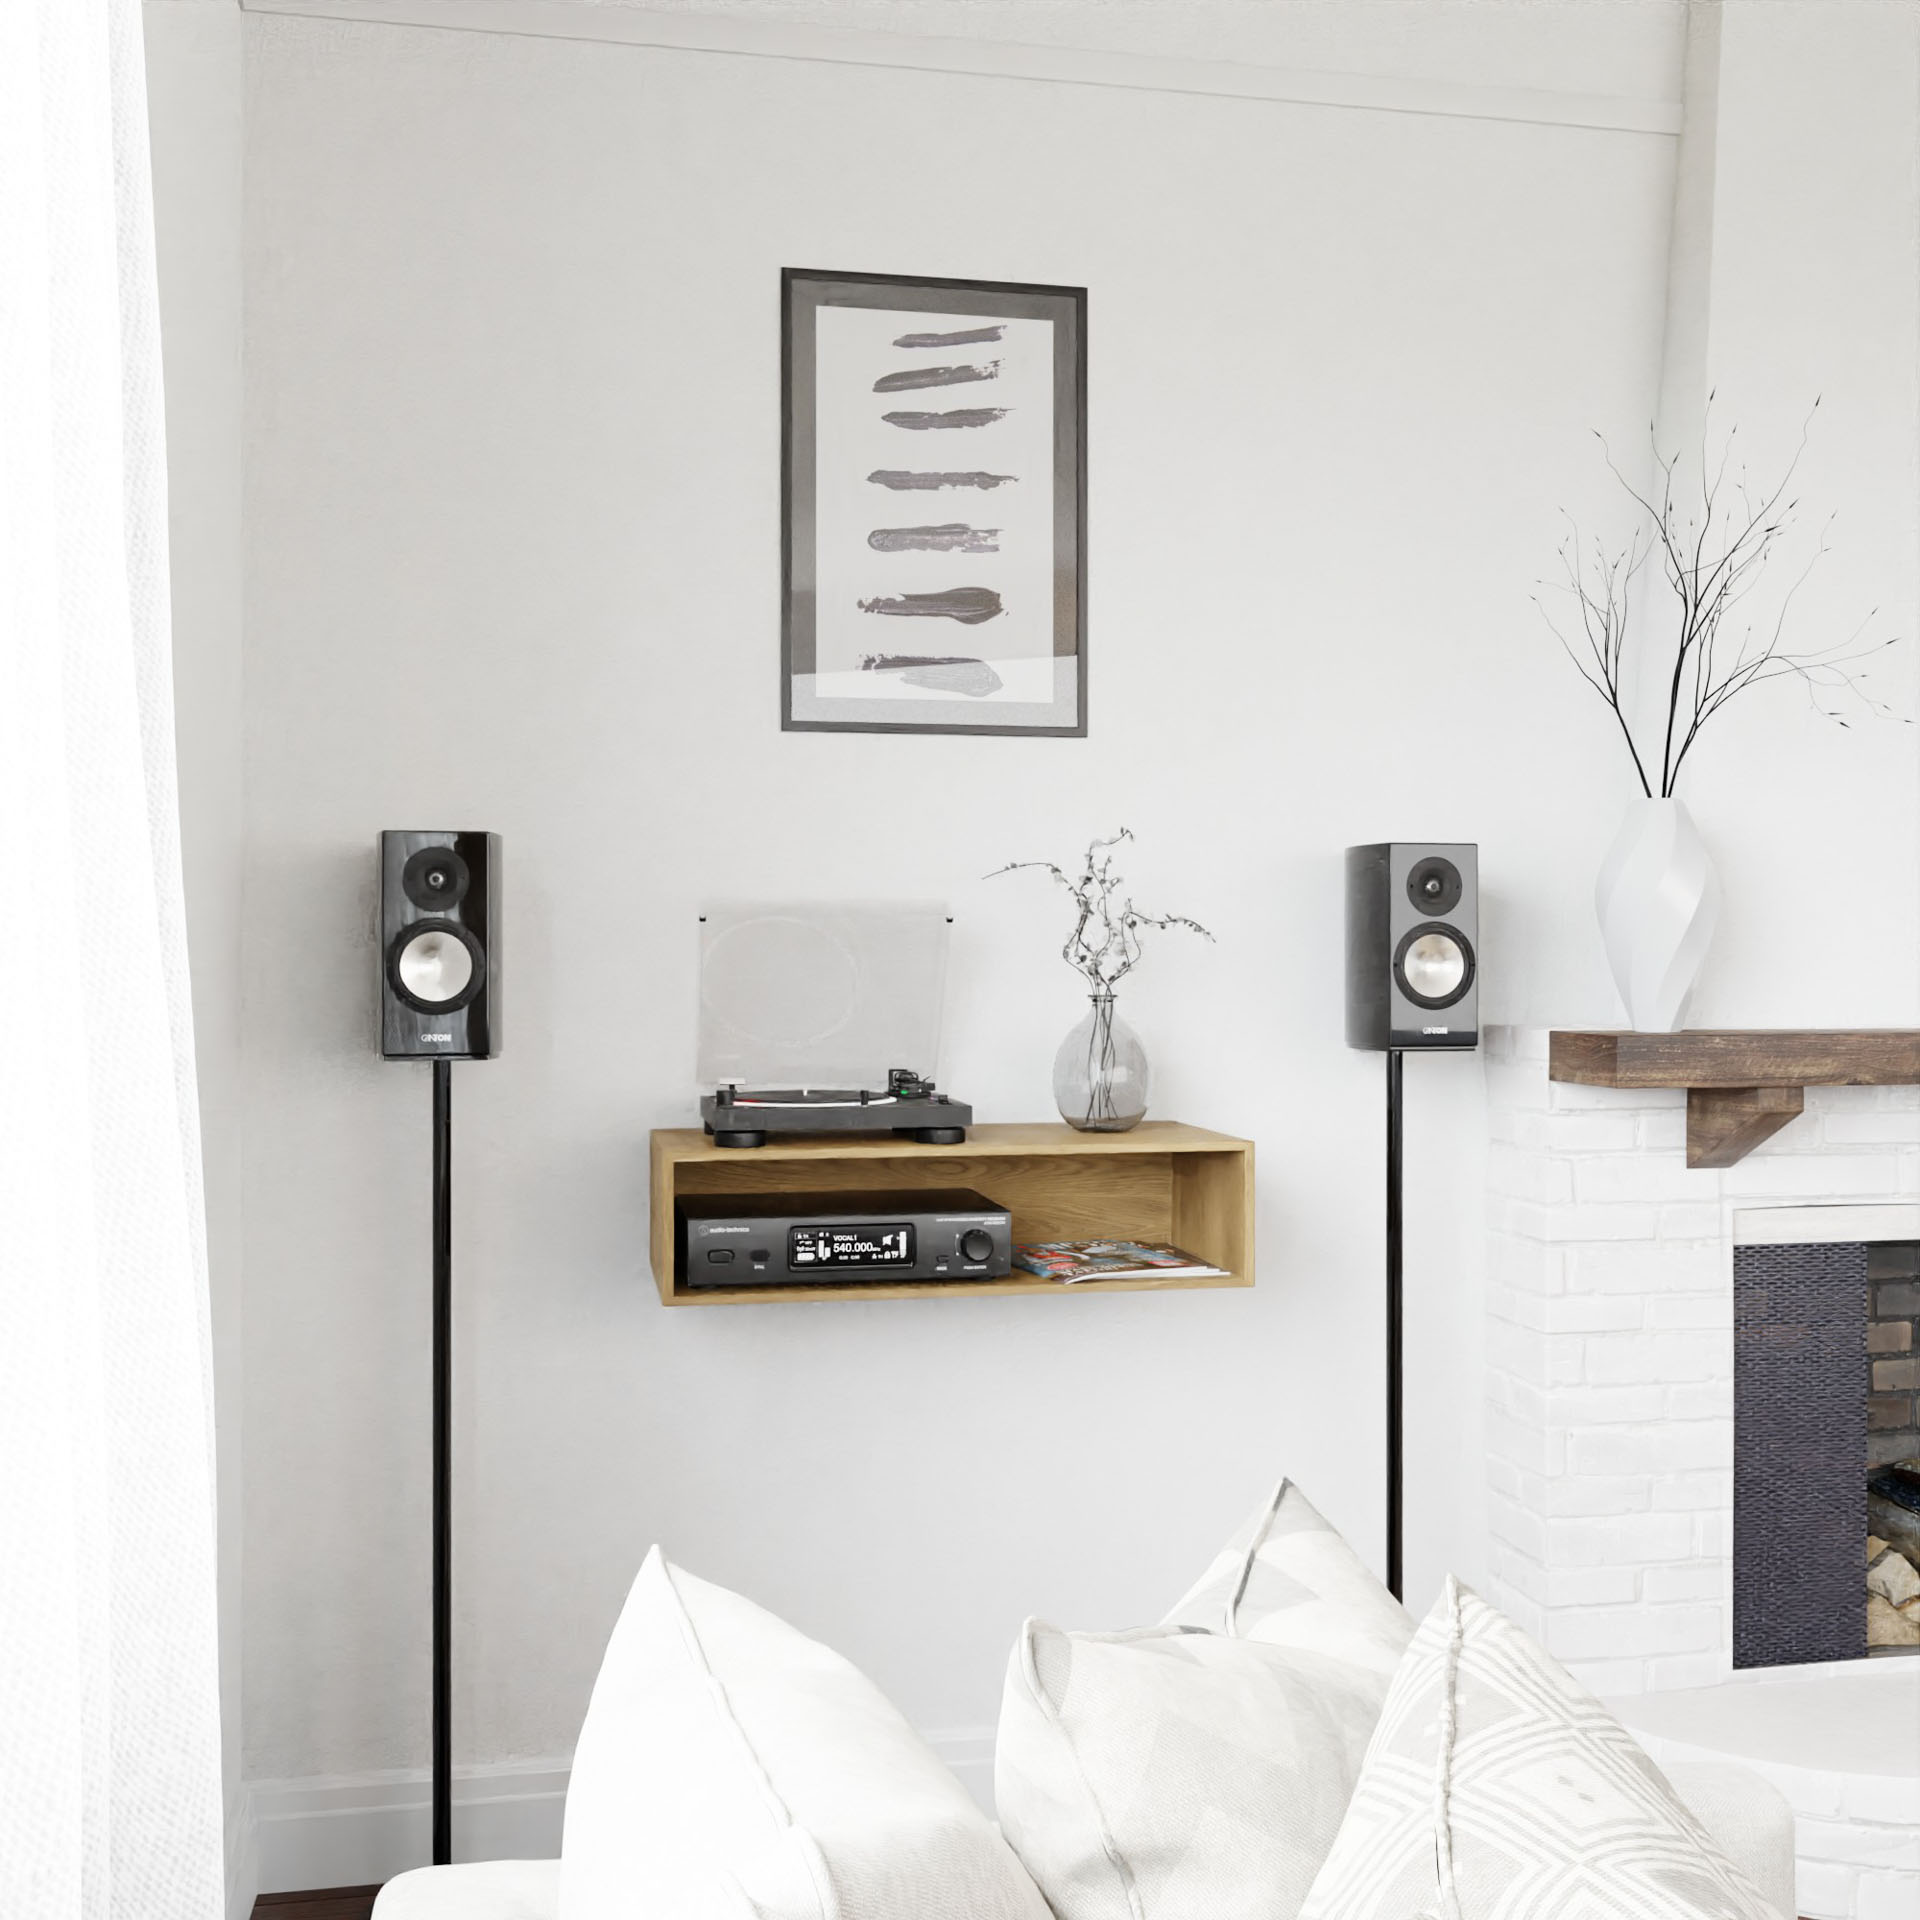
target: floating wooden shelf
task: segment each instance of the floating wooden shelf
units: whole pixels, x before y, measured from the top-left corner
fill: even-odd
[[[962,1147],[924,1146],[887,1136],[779,1140],[757,1149],[718,1149],[701,1129],[660,1130],[651,1136],[651,1262],[661,1298],[669,1305],[1210,1289],[1253,1285],[1253,1145],[1249,1141],[1174,1122],[1146,1122],[1123,1134],[1087,1134],[1059,1124],[976,1124]],[[1224,1277],[1091,1281],[1068,1286],[1027,1274],[980,1282],[894,1282],[866,1285],[687,1288],[675,1268],[674,1202],[680,1195],[889,1188],[973,1187],[1010,1209],[1017,1242],[1118,1236],[1174,1243],[1225,1272]]]
[[[1549,1038],[1549,1079],[1616,1088],[1674,1087],[1687,1089],[1687,1165],[1700,1169],[1731,1166],[1803,1111],[1804,1087],[1826,1085],[1920,1085],[1920,1030],[1779,1030],[1694,1030],[1672,1033],[1554,1031]]]

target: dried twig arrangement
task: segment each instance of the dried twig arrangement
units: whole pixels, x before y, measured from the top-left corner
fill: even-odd
[[[1050,862],[1015,862],[985,877],[1027,869],[1045,870],[1070,894],[1076,909],[1075,924],[1061,952],[1068,963],[1084,976],[1095,995],[1109,995],[1140,959],[1142,929],[1183,927],[1211,940],[1215,937],[1194,919],[1178,915],[1153,915],[1140,911],[1129,898],[1115,900],[1124,880],[1114,872],[1112,849],[1134,836],[1123,826],[1114,837],[1092,841],[1077,878]]]
[[[1558,589],[1573,598],[1575,638],[1534,598],[1580,675],[1613,713],[1647,796],[1672,797],[1683,765],[1704,727],[1738,695],[1767,680],[1795,677],[1816,709],[1845,728],[1848,702],[1885,717],[1901,717],[1867,688],[1868,671],[1854,664],[1897,643],[1897,637],[1861,643],[1872,612],[1849,637],[1826,648],[1795,652],[1785,644],[1786,624],[1795,596],[1826,549],[1827,520],[1811,556],[1779,597],[1769,620],[1741,610],[1795,526],[1799,501],[1788,494],[1815,415],[1810,411],[1799,445],[1778,481],[1757,486],[1736,456],[1737,429],[1729,431],[1716,461],[1704,448],[1698,498],[1676,481],[1677,456],[1654,455],[1658,483],[1645,493],[1621,472],[1601,439],[1607,464],[1644,518],[1625,545],[1612,549],[1598,538],[1586,542],[1571,520],[1559,553],[1565,577]],[[1678,622],[1658,757],[1637,739],[1621,699],[1631,593],[1643,564],[1656,553],[1677,608]]]

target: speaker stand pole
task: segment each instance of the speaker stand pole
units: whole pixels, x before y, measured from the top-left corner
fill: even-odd
[[[450,1439],[451,1359],[451,1060],[436,1058],[431,1062],[433,1082],[432,1525],[432,1864],[443,1865],[451,1862],[451,1590]]]
[[[1390,1049],[1386,1055],[1386,1542],[1387,1586],[1397,1600],[1403,1597],[1403,1474],[1404,1452],[1403,1390],[1403,1250],[1402,1183],[1403,1123],[1402,1079],[1403,1053]]]

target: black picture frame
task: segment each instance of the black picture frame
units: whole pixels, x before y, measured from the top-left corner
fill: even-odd
[[[1086,511],[1086,290],[1082,288],[790,268],[782,271],[782,602],[781,709],[783,730],[1083,737],[1087,732]],[[894,394],[1007,402],[931,410],[886,403]],[[889,315],[934,315],[971,324],[890,332]],[[1000,651],[959,652],[957,636],[981,630]],[[883,519],[935,519],[934,525],[882,526]]]

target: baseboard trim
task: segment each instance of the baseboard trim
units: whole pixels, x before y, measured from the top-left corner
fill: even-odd
[[[430,1778],[424,1771],[406,1770],[308,1779],[254,1782],[246,1791],[256,1870],[255,1894],[378,1883],[429,1861],[431,1836]],[[456,1770],[453,1791],[454,1856],[458,1861],[551,1858],[559,1854],[569,1760],[553,1759]],[[993,1728],[943,1730],[923,1736],[986,1810],[991,1808]],[[241,1920],[252,1904],[235,1912],[230,1893],[229,1920]]]
[[[236,1784],[228,1794],[225,1808],[226,1906],[227,1920],[249,1920],[261,1888],[257,1829],[254,1817],[252,1792],[244,1785]]]
[[[582,0],[240,0],[245,11],[367,23],[526,35],[749,57],[788,59],[1378,111],[1677,136],[1684,116],[1679,102],[1459,82],[1279,68],[1026,43],[811,26],[731,15],[657,11],[630,5],[589,4]]]
[[[269,1893],[382,1882],[431,1858],[431,1799],[428,1773],[407,1771],[252,1784],[250,1790],[259,1861],[258,1892]],[[453,1792],[453,1841],[456,1860],[557,1857],[568,1764],[558,1761],[456,1770]]]

